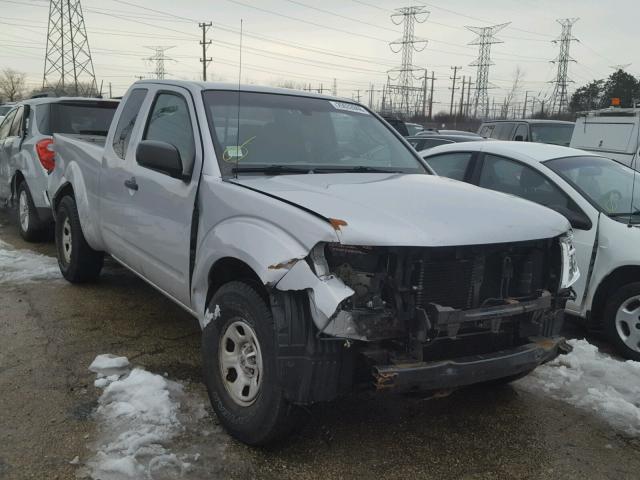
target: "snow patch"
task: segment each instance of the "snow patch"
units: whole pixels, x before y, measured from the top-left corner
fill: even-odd
[[[177,455],[169,449],[172,441],[186,430],[184,419],[199,421],[207,415],[203,402],[188,398],[181,384],[139,368],[130,369],[128,358],[107,354],[97,356],[89,368],[99,376],[93,385],[104,389],[99,399],[96,417],[100,423],[100,440],[95,444],[96,455],[87,462],[87,473],[91,478],[104,480],[145,479],[156,480],[182,478],[192,465],[186,460],[191,460],[194,455]]]
[[[15,249],[7,243],[0,240],[0,284],[13,283],[21,283],[54,279],[59,279],[61,276],[58,264],[55,258],[40,254],[27,250]]]
[[[220,306],[216,303],[215,308],[213,313],[209,311],[207,308],[203,322],[203,329],[213,320],[219,318],[221,315],[221,311]]]
[[[615,428],[633,436],[640,436],[640,362],[618,360],[599,351],[597,347],[584,340],[568,340],[574,349],[570,354],[560,356],[553,361],[536,369],[533,373],[516,383],[519,388],[535,393],[542,392],[558,400],[564,401],[579,408],[593,412]]]

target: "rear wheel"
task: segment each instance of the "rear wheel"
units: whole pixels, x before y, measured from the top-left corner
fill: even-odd
[[[86,241],[82,231],[75,201],[71,196],[65,196],[60,202],[57,208],[55,230],[55,239],[58,261],[61,272],[66,279],[73,283],[81,283],[97,280],[103,265],[104,254],[91,248]]]
[[[640,282],[635,282],[623,286],[613,295],[609,299],[606,305],[604,313],[604,324],[605,330],[609,339],[618,352],[625,358],[640,361]]]
[[[18,185],[16,191],[17,200],[16,217],[16,221],[20,234],[25,241],[34,242],[41,240],[43,236],[43,228],[38,215],[26,182],[23,179]]]
[[[202,342],[204,377],[212,405],[221,423],[231,435],[250,445],[264,445],[278,440],[287,435],[300,420],[301,411],[285,399],[283,390],[278,383],[276,368],[276,351],[274,322],[269,306],[253,287],[243,282],[236,281],[220,286],[208,305],[208,315],[212,319],[204,328]]]

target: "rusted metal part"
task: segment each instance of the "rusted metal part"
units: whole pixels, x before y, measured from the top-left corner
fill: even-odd
[[[290,269],[295,263],[299,261],[299,259],[297,258],[291,258],[293,259],[286,260],[276,264],[270,265],[269,264],[268,269],[272,270],[285,269]]]
[[[341,219],[331,218],[329,218],[329,222],[333,228],[337,231],[341,231],[341,227],[346,226],[348,225],[346,221]]]
[[[376,390],[380,391],[389,390],[395,388],[395,379],[398,374],[394,372],[381,372],[374,368],[373,372],[374,380],[374,385]]]

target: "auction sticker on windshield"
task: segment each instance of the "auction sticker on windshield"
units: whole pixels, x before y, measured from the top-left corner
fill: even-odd
[[[343,102],[330,101],[329,103],[336,109],[346,111],[368,115],[367,110],[360,106],[354,104]]]

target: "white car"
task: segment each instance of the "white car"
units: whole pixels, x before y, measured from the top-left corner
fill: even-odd
[[[567,312],[584,319],[590,328],[603,329],[619,352],[627,358],[640,360],[640,174],[621,164],[593,153],[560,146],[519,142],[467,142],[441,146],[422,152],[422,156],[438,174],[494,190],[518,196],[546,206],[561,213],[571,222],[574,232],[574,240],[581,277],[573,286],[576,294],[576,300],[567,302]]]

